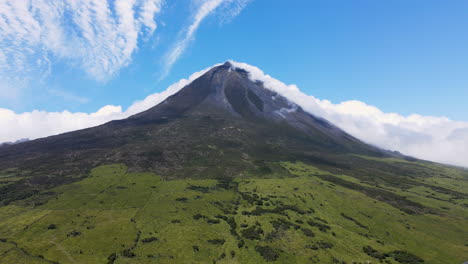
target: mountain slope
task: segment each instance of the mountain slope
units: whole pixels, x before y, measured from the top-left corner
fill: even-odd
[[[290,263],[350,263],[354,262],[421,263],[455,263],[467,260],[468,172],[460,169],[410,158],[365,144],[323,119],[306,112],[282,96],[251,80],[247,71],[233,66],[229,62],[212,69],[155,107],[126,119],[115,121],[96,127],[0,148],[0,245],[0,262],[5,263],[176,263],[256,263],[267,262]]]

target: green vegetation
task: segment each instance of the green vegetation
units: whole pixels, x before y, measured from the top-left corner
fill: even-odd
[[[349,175],[338,174],[301,163],[282,162],[276,165],[284,168],[282,177],[277,171],[271,176],[212,179],[187,179],[165,180],[153,173],[130,173],[124,164],[107,165],[93,169],[90,176],[76,182],[62,185],[7,204],[0,208],[0,263],[262,263],[405,263],[409,264],[430,263],[461,263],[468,260],[466,189],[449,187],[465,185],[467,179],[457,175],[458,171],[432,164],[417,163],[432,170],[436,169],[448,172],[442,180],[436,176],[415,179],[424,185],[405,188],[381,184],[377,186]],[[33,202],[36,198],[45,199],[43,204],[36,206]],[[380,198],[375,196],[376,190],[382,191]]]

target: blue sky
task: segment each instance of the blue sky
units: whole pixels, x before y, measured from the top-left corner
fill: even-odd
[[[164,4],[160,12],[154,18],[158,26],[152,35],[141,41],[133,53],[129,64],[118,69],[116,74],[103,81],[88,75],[80,66],[66,58],[55,58],[50,55],[51,71],[41,83],[31,82],[17,98],[0,98],[0,106],[19,112],[35,110],[58,111],[66,110],[92,112],[107,104],[127,106],[151,93],[163,90],[172,83],[212,64],[230,59],[256,65],[264,71],[286,83],[295,83],[306,93],[335,102],[355,99],[374,105],[387,112],[395,112],[405,115],[416,113],[424,115],[445,116],[452,119],[468,121],[466,105],[468,94],[468,41],[466,12],[468,5],[466,1],[406,1],[402,0],[388,1],[361,0],[355,1],[268,1],[256,0],[249,2],[237,16],[226,18],[226,10],[209,14],[201,23],[192,41],[166,77],[161,80],[165,55],[177,39],[184,27],[191,23],[190,17],[196,4],[187,0]]]
[[[262,0],[44,0],[29,1],[5,0],[0,2],[0,128],[0,142],[28,138],[37,138],[100,124],[116,118],[122,118],[156,104],[194,78],[178,81],[200,70],[230,59],[259,67],[244,66],[257,73],[258,79],[269,80],[259,69],[286,84],[296,84],[302,93],[297,93],[296,88],[273,81],[274,89],[285,91],[283,95],[294,100],[313,113],[324,117],[366,142],[419,157],[468,167],[468,131],[468,118],[466,104],[468,97],[468,36],[467,1],[403,0],[313,0],[270,1]]]

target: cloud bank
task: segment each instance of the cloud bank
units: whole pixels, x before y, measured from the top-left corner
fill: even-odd
[[[252,80],[262,81],[265,87],[281,94],[307,111],[313,114],[324,118],[363,141],[386,149],[399,151],[407,155],[438,162],[468,167],[468,122],[453,121],[445,117],[422,116],[415,114],[404,116],[394,113],[385,113],[376,107],[357,100],[347,101],[335,104],[327,100],[322,100],[301,92],[296,85],[288,85],[263,73],[259,68],[243,63],[231,62],[234,66],[248,71]]]
[[[421,116],[416,114],[405,116],[394,113],[384,113],[376,107],[359,101],[347,101],[335,104],[327,100],[322,100],[303,93],[294,85],[288,85],[263,73],[259,68],[243,63],[231,62],[235,67],[242,68],[248,71],[251,79],[264,82],[265,87],[275,91],[301,106],[304,110],[326,119],[358,138],[368,143],[390,150],[397,150],[405,154],[433,161],[468,167],[468,122],[454,121],[444,117]],[[0,129],[0,142],[17,140],[23,138],[33,139],[97,125],[116,119],[121,119],[145,110],[159,103],[185,86],[209,70],[211,67],[194,74],[170,86],[163,92],[150,95],[143,100],[136,102],[123,112],[121,106],[108,105],[91,114],[83,113],[33,111],[19,114],[7,109],[0,109],[0,127],[8,129]]]

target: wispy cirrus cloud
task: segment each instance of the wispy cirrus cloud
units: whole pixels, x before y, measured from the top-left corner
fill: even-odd
[[[165,0],[5,0],[0,2],[0,99],[16,98],[31,81],[37,82],[45,79],[50,75],[55,64],[62,63],[81,69],[94,80],[107,81],[132,62],[132,56],[138,49],[141,43],[152,38],[157,27],[156,16],[163,10]],[[238,15],[251,0],[192,0],[191,15],[186,27],[182,29],[164,58],[163,75],[167,75],[171,68],[194,38],[197,30],[204,19],[211,14],[218,13],[220,22],[226,22]]]
[[[106,80],[131,62],[132,55],[137,48],[140,39],[152,35],[156,28],[155,17],[161,10],[163,0],[36,0],[2,0],[0,4],[0,78],[6,88],[11,87],[19,79],[23,80],[32,79],[46,75],[50,71],[51,59],[59,59],[82,69],[93,78],[99,80]]]
[[[161,79],[166,77],[175,63],[180,57],[194,38],[196,32],[203,20],[208,16],[216,11],[218,11],[221,16],[221,21],[227,21],[238,15],[251,0],[200,0],[196,6],[196,10],[192,13],[194,14],[190,24],[179,32],[179,38],[165,55],[163,61],[163,69]]]

